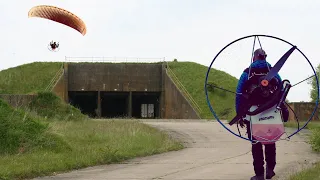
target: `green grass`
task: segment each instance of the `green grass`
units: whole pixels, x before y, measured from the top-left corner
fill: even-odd
[[[318,162],[315,164],[310,168],[303,169],[303,170],[290,176],[288,179],[289,180],[316,180],[320,179],[320,162]]]
[[[311,134],[309,138],[309,142],[314,152],[320,152],[320,122],[316,122],[316,121],[314,122],[309,122],[305,128],[311,131]],[[296,129],[298,128],[297,122],[287,122],[286,124],[285,122],[285,127],[290,127]],[[302,121],[298,123],[300,124],[300,129],[305,125],[306,121]]]
[[[0,71],[0,94],[32,94],[41,91],[45,90],[46,87],[62,65],[62,62],[36,62],[30,63]]]
[[[43,147],[49,142],[45,137],[51,136],[50,134],[46,134],[47,124],[41,121],[41,118],[32,115],[19,109],[15,109],[10,106],[4,101],[0,100],[0,110],[1,114],[0,115],[0,154],[16,154],[31,151],[35,148]]]
[[[316,163],[312,168],[305,169],[294,175],[290,177],[289,176],[289,180],[316,180],[320,179],[320,162]]]
[[[80,110],[68,104],[67,104],[60,98],[54,94],[50,92],[38,92],[36,98],[25,108],[27,109],[45,118],[45,119],[65,121],[76,121],[88,119],[88,115],[81,114]]]
[[[318,162],[312,167],[301,171],[296,173],[289,177],[289,180],[315,180],[320,179],[320,162]],[[320,153],[320,122],[309,122],[307,126],[305,128],[310,130],[311,132],[311,134],[309,138],[309,142],[311,146],[313,151],[317,153]],[[288,122],[284,124],[286,127],[297,128],[297,123],[295,122]],[[300,128],[307,122],[303,121],[301,122],[300,123]]]
[[[47,175],[52,175],[56,173],[95,165],[112,163],[122,161],[130,158],[155,154],[169,151],[182,149],[183,145],[157,129],[133,120],[116,120],[96,121],[90,120],[77,109],[65,103],[58,97],[52,93],[48,92],[39,92],[37,97],[28,105],[20,108],[13,108],[0,99],[0,179],[21,179],[30,178]]]
[[[178,150],[184,147],[180,143],[175,141],[164,133],[154,128],[136,121],[128,120],[108,120],[104,121],[67,121],[69,122],[57,121],[51,122],[49,132],[53,134],[67,144],[67,148],[64,146],[61,151],[36,150],[32,152],[16,155],[0,155],[0,178],[9,179],[13,178],[17,179],[28,178],[53,174],[59,172],[100,164],[105,164],[122,161],[130,158],[160,153],[172,150]]]
[[[200,107],[202,109],[201,118],[206,119],[212,119],[213,116],[207,104],[205,94],[204,87],[206,72],[207,74],[208,67],[192,62],[169,62],[169,66],[177,77]],[[220,119],[231,119],[235,114],[235,96],[219,89],[215,89],[209,92],[209,98],[212,106],[215,111]],[[235,91],[237,85],[238,79],[222,71],[212,69],[210,72],[208,82],[213,83],[228,90]]]

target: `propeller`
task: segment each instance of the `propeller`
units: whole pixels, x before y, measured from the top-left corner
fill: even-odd
[[[269,102],[262,105],[252,112],[249,111],[251,105],[249,104],[246,105],[248,106],[243,106],[246,110],[241,112],[234,117],[229,123],[229,125],[232,125],[240,119],[246,114],[251,116],[260,113],[265,110],[272,107],[273,105],[277,104],[277,108],[278,107],[280,103],[284,100],[289,90],[287,86],[286,85],[285,91],[278,91],[273,98]],[[261,85],[266,87],[267,86],[269,85],[269,81],[275,76],[276,76],[286,61],[292,53],[297,47],[298,46],[294,46],[288,50],[278,61],[274,66],[274,67],[270,69],[270,70],[266,76],[262,77],[261,81]],[[279,102],[278,100],[280,96],[281,100]],[[283,87],[283,82],[281,83]]]
[[[262,86],[266,86],[268,85],[270,80],[275,76],[276,76],[288,58],[297,47],[298,46],[294,46],[286,52],[278,61],[274,66],[262,80],[261,82]]]

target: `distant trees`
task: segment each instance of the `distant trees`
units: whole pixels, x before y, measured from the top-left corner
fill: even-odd
[[[314,76],[313,79],[312,77],[309,81],[309,84],[311,84],[311,93],[310,91],[311,102],[315,102],[317,99],[317,95],[318,89],[319,87],[317,86],[316,79]],[[316,69],[316,72],[318,76],[318,80],[319,80],[320,66],[320,64],[319,64]]]

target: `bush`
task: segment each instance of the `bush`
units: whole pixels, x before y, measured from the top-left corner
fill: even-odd
[[[10,106],[6,103],[0,99],[0,113],[1,111],[0,120],[0,154],[11,154],[22,153],[27,152],[35,148],[51,148],[55,149],[56,145],[63,143],[58,137],[56,137],[52,134],[48,133],[48,124],[41,121],[40,117],[33,116],[26,112],[20,109],[15,109]]]
[[[320,127],[316,127],[311,129],[312,133],[310,137],[310,143],[313,150],[317,152],[320,152]]]
[[[66,121],[73,120],[81,120],[88,119],[86,115],[82,114],[80,110],[76,108],[71,105],[67,104],[60,99],[59,97],[54,94],[50,92],[40,92],[34,100],[30,103],[29,107],[31,111],[34,111],[39,115],[46,118],[60,120],[68,120]]]

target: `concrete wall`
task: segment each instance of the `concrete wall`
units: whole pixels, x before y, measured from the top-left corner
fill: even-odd
[[[294,111],[297,116],[299,121],[305,121],[309,119],[313,112],[315,107],[315,103],[307,102],[294,102],[292,103],[288,103],[289,105]],[[320,110],[319,112],[319,107],[318,107],[316,112],[312,119],[312,121],[320,121],[319,116]],[[296,121],[295,117],[292,111],[289,108],[289,121]]]
[[[64,75],[64,73],[58,80],[56,84],[55,85],[52,90],[54,94],[55,94],[64,100],[67,101],[68,91],[66,91],[66,79]]]
[[[128,91],[161,91],[161,84],[162,64],[148,64],[126,63],[121,64],[105,63],[72,63],[68,65],[68,91]]]
[[[167,73],[164,73],[163,78],[164,76],[164,86],[165,90],[164,95],[164,107],[160,110],[162,110],[163,118],[168,119],[200,119],[193,107],[191,105],[186,98],[180,91],[174,83],[172,79],[169,77]]]
[[[0,98],[6,102],[10,105],[17,108],[18,107],[22,107],[26,106],[35,98],[36,98],[37,95],[24,95],[8,94],[0,94]]]
[[[72,63],[64,65],[64,74],[53,89],[54,93],[63,99],[68,103],[68,91],[115,91],[116,88],[119,91],[131,92],[140,91],[159,92],[161,93],[159,106],[160,112],[160,118],[171,119],[198,119],[200,118],[194,109],[167,74],[165,65],[163,63],[155,64],[146,64],[126,63],[122,64],[100,63]]]

